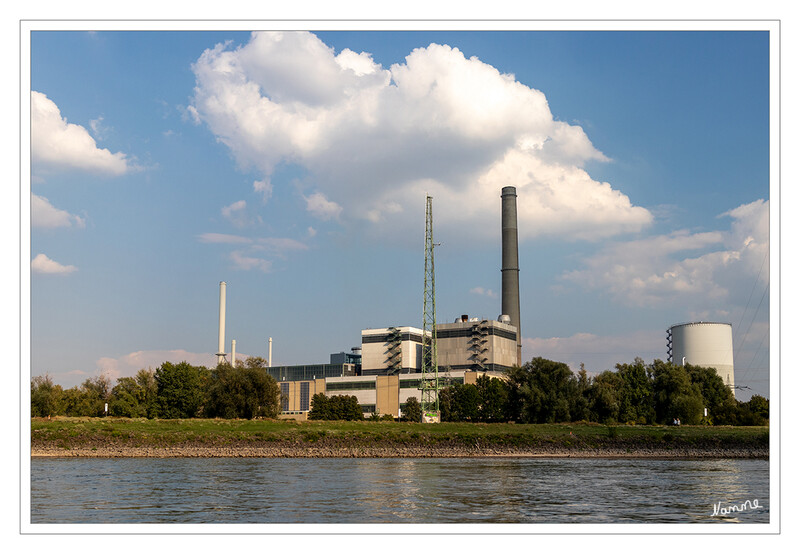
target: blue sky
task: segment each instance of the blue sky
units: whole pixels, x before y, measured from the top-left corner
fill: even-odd
[[[638,356],[648,361],[666,357],[665,329],[675,323],[698,320],[732,322],[737,384],[749,386],[736,396],[769,395],[769,35],[765,32],[336,32],[265,34],[242,32],[41,32],[31,37],[31,375],[48,374],[67,387],[104,372],[114,378],[170,360],[212,365],[217,344],[218,281],[227,281],[227,347],[236,338],[238,354],[264,356],[272,336],[274,364],[327,363],[328,355],[358,345],[362,328],[421,324],[425,193],[434,197],[438,321],[449,322],[461,313],[496,318],[500,309],[500,187],[517,185],[519,200],[521,305],[524,359],[540,355],[597,373]]]

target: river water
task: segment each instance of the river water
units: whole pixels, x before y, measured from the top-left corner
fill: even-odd
[[[191,458],[31,458],[31,523],[324,523],[713,523],[718,522],[769,523],[769,462],[761,460],[675,460],[522,458],[374,459]],[[745,510],[726,516],[712,516],[714,504],[739,505],[749,500]]]

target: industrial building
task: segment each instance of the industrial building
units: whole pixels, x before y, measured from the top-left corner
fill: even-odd
[[[703,322],[694,322],[674,325],[667,330],[667,353],[668,361],[681,365],[689,364],[697,366],[714,368],[725,384],[735,393],[732,328],[731,324],[727,323]]]
[[[390,414],[399,418],[408,399],[414,397],[425,403],[431,384],[475,383],[480,375],[504,379],[504,371],[522,364],[520,325],[519,273],[516,187],[504,187],[501,192],[502,280],[501,315],[495,320],[461,315],[452,323],[436,324],[435,308],[425,312],[422,329],[408,325],[361,330],[361,344],[350,351],[331,354],[328,364],[272,366],[272,338],[269,339],[269,359],[267,373],[278,381],[282,397],[282,412],[287,416],[305,418],[310,408],[314,394],[355,396],[365,413]],[[674,325],[667,330],[668,359],[673,362],[715,368],[727,386],[734,390],[734,374],[731,324],[696,322]],[[426,302],[435,298],[432,268],[432,216],[429,196],[426,217]],[[218,362],[227,361],[224,349],[226,282],[220,282]],[[436,345],[424,360],[434,336]],[[233,342],[231,363],[235,365],[235,340]],[[437,371],[428,373],[431,360]]]
[[[272,367],[271,359],[271,340],[268,373],[279,382],[282,398],[282,411],[285,415],[304,417],[310,409],[314,394],[323,393],[330,396],[347,394],[355,396],[365,413],[391,414],[399,418],[408,399],[412,397],[422,400],[421,382],[424,376],[423,352],[431,334],[435,333],[439,383],[443,386],[456,383],[475,383],[480,374],[503,379],[503,372],[521,363],[521,339],[518,331],[520,319],[517,215],[515,187],[504,187],[501,194],[502,260],[502,313],[496,320],[460,315],[453,323],[435,324],[426,330],[408,326],[397,326],[361,330],[361,345],[352,349],[350,353],[342,352],[330,355],[330,363]],[[224,362],[225,282],[220,284],[220,326],[218,359]]]
[[[398,418],[409,397],[421,398],[420,389],[423,330],[412,327],[388,327],[361,330],[362,345],[352,349],[351,353],[330,354],[330,364],[319,364],[269,367],[266,371],[279,382],[283,399],[282,412],[308,412],[313,395],[320,392],[330,396],[346,394],[356,396],[365,413],[391,414]],[[517,358],[517,342],[515,330],[506,317],[501,322],[461,315],[454,323],[437,325],[437,334],[440,382],[443,386],[456,383],[474,383],[480,375],[502,378],[502,372],[514,366]]]
[[[356,397],[365,415],[376,413],[381,415],[390,414],[394,417],[401,417],[407,401],[411,396],[421,401],[420,380],[420,374],[367,375],[323,378],[298,381],[279,381],[282,402],[281,411],[284,416],[305,419],[311,407],[311,398],[319,392],[328,396],[347,395]],[[502,373],[488,371],[484,372],[470,371],[439,371],[440,386],[456,384],[475,384],[478,378],[483,375],[493,378],[504,378]]]

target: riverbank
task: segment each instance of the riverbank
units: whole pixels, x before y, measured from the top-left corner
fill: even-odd
[[[31,457],[193,457],[358,458],[552,457],[710,459],[718,458],[769,459],[769,433],[767,427],[721,427],[609,426],[587,423],[540,425],[447,423],[431,425],[394,422],[319,422],[220,420],[156,420],[113,418],[57,418],[50,420],[36,418],[31,423]]]
[[[31,457],[92,458],[210,458],[232,457],[247,458],[455,458],[488,457],[609,458],[660,459],[768,459],[768,451],[759,449],[704,448],[646,449],[623,449],[607,448],[590,450],[553,448],[540,449],[462,448],[398,447],[330,448],[314,446],[258,447],[212,447],[190,446],[163,448],[133,447],[107,447],[67,449],[50,447],[32,447]]]

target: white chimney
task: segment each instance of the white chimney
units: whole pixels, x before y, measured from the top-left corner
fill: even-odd
[[[236,339],[232,340],[232,367],[236,367]]]
[[[226,301],[226,282],[220,282],[219,305],[219,328],[217,362],[219,364],[224,362],[225,358],[224,346],[225,338],[225,323]]]
[[[268,367],[272,367],[272,337],[269,337],[268,361]]]

